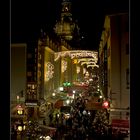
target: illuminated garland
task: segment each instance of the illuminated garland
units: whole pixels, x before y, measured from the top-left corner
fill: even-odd
[[[99,58],[79,58],[78,60],[78,64],[79,63],[83,61],[86,62],[84,61],[88,62],[91,61],[97,63],[98,59]]]
[[[52,64],[50,63],[52,62],[47,62],[46,65],[46,81],[48,81],[52,78],[53,78],[54,69],[54,65]]]
[[[96,62],[81,62],[81,65],[88,64],[86,65],[91,64],[96,65]]]
[[[83,74],[87,73],[86,72],[86,68],[83,68]]]
[[[67,61],[66,60],[62,60],[61,63],[62,64],[61,67],[61,71],[62,73],[66,71],[67,69]]]
[[[79,72],[80,74],[80,67],[78,66],[76,67],[77,71],[76,69],[78,75]]]
[[[90,67],[94,68],[95,67],[100,67],[95,63],[97,63],[97,59],[91,58],[81,58],[83,59],[78,59],[78,63],[82,62],[81,63],[81,65],[82,65],[86,64],[88,69],[89,66]]]
[[[60,57],[64,57],[68,56],[72,59],[75,58],[90,57],[94,58],[96,61],[98,57],[98,52],[94,51],[90,51],[80,50],[74,50],[72,51],[64,51],[55,53],[54,61],[57,61]]]
[[[99,68],[99,65],[87,65],[87,68],[90,67],[94,68],[95,67]]]

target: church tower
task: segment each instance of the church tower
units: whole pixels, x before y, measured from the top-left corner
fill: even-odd
[[[73,39],[73,35],[75,30],[76,27],[77,29],[77,27],[76,23],[73,22],[71,10],[71,5],[72,5],[70,1],[71,0],[62,0],[61,7],[61,16],[59,20],[56,24],[54,29],[56,34],[61,37],[61,38],[66,40],[69,41]]]

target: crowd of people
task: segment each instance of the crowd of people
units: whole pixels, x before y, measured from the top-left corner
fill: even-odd
[[[122,135],[118,133],[116,134],[118,135],[113,134],[112,128],[110,124],[109,126],[109,119],[108,115],[109,115],[106,109],[96,110],[86,110],[86,104],[87,102],[85,98],[83,97],[79,97],[75,99],[74,99],[72,103],[69,105],[71,109],[67,112],[56,111],[56,113],[54,114],[52,113],[49,115],[50,119],[50,127],[55,127],[56,129],[55,133],[52,135],[51,136],[52,140],[101,140],[106,139],[110,140],[114,139],[115,140],[120,140],[124,138],[120,136]],[[28,126],[26,130],[27,133],[25,134],[30,137],[32,136],[30,135],[34,135],[34,139],[42,135],[41,131],[37,122],[33,122],[33,120]],[[46,125],[45,121],[43,121],[43,125]]]
[[[71,107],[70,115],[67,117],[66,118],[65,113],[61,113],[60,115],[55,114],[55,124],[57,128],[56,137],[57,140],[62,139],[63,136],[66,140],[98,140],[103,138],[104,137],[108,137],[108,139],[111,138],[111,133],[110,129],[107,129],[110,127],[106,127],[108,124],[104,127],[103,128],[102,122],[98,122],[96,121],[97,111],[89,111],[85,109],[86,100],[83,98],[85,97],[78,97],[72,102]],[[98,128],[97,126],[98,123]],[[98,121],[100,121],[99,119]],[[53,126],[54,128],[54,125]]]

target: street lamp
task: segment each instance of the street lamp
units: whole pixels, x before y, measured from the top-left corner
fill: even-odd
[[[51,137],[50,136],[46,136],[45,140],[51,140]]]
[[[54,93],[52,93],[52,96],[55,97],[57,95]]]
[[[68,98],[66,101],[67,105],[71,102],[70,101]]]
[[[86,115],[87,113],[85,109],[83,112],[83,115]]]
[[[17,109],[17,114],[19,115],[23,115],[23,109],[20,104],[19,106],[18,104]]]
[[[73,94],[75,94],[75,92],[77,91],[73,90]]]
[[[63,89],[65,88],[61,87],[59,89],[61,92],[65,90]]]
[[[100,99],[103,98],[101,94],[99,97]]]
[[[21,131],[23,130],[22,126],[18,126],[18,131],[22,132]]]

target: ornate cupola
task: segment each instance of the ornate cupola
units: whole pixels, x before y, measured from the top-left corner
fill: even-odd
[[[60,20],[58,22],[57,21],[55,26],[54,29],[56,34],[62,38],[69,41],[73,39],[73,35],[75,27],[76,26],[72,19],[71,6],[71,2],[68,0],[63,0],[61,4],[62,5],[61,16]]]

